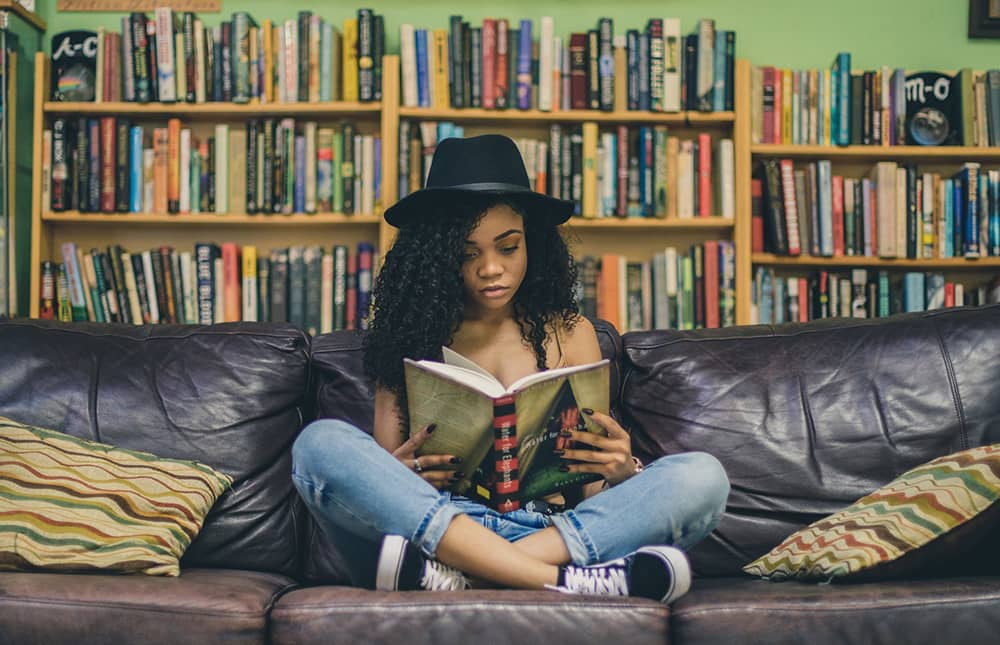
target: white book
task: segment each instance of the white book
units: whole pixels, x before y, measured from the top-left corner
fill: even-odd
[[[400,27],[400,65],[402,81],[402,104],[407,107],[417,107],[419,103],[415,37],[415,27],[409,23],[402,23]]]
[[[154,324],[159,323],[160,319],[158,305],[158,298],[155,284],[151,253],[149,250],[142,252],[142,261],[146,286],[148,304],[150,312],[150,322]],[[93,306],[100,306],[96,301]]]
[[[181,276],[183,301],[184,299],[185,322],[189,324],[193,324],[197,323],[198,314],[196,298],[197,288],[196,280],[197,281],[193,255],[190,251],[183,251],[178,254],[179,265]]]
[[[877,218],[875,226],[876,232],[876,252],[879,257],[890,258],[896,257],[897,252],[895,223],[896,201],[896,172],[897,166],[895,162],[878,162],[872,171],[871,178],[876,185],[876,202],[874,210]]]
[[[228,176],[229,168],[228,164],[229,152],[229,124],[215,124],[215,164],[216,168],[215,177],[215,212],[222,214],[228,213]]]
[[[601,206],[602,212],[606,217],[614,214],[617,204],[617,156],[616,152],[617,142],[615,132],[605,132],[601,134],[602,141],[603,159],[601,187]]]
[[[543,16],[540,20],[538,90],[538,109],[542,111],[551,111],[553,107],[553,57],[554,19],[550,16]]]
[[[693,141],[684,139],[680,144],[680,151],[678,155],[677,189],[676,187],[678,218],[694,218],[693,201],[694,190],[693,183]]]
[[[139,302],[137,287],[134,270],[131,259],[131,255],[127,252],[123,252],[121,257],[124,280],[131,321],[136,325],[143,325],[143,320],[141,306]]]
[[[618,265],[618,289],[617,293],[618,299],[618,318],[623,328],[627,328],[628,314],[628,296],[627,273],[627,258],[623,255],[617,255]]]
[[[355,171],[354,178],[354,193],[355,197],[354,212],[364,214],[371,214],[371,211],[366,211],[364,208],[366,204],[366,197],[363,193],[363,185],[362,177],[367,169],[366,162],[363,156],[364,146],[362,135],[355,135],[353,144],[354,148]],[[359,167],[362,171],[358,172]]]
[[[142,200],[144,213],[152,213],[154,208],[154,192],[155,188],[154,171],[155,151],[151,148],[145,148],[142,152],[143,170],[142,174],[143,180],[143,193]]]
[[[177,88],[175,54],[174,21],[173,10],[168,7],[157,7],[154,14],[156,26],[156,65],[158,94],[160,102],[174,102],[178,99],[176,92]]]
[[[180,183],[179,209],[181,213],[191,213],[191,138],[192,134],[190,129],[184,127],[180,132],[180,157],[179,161]]]
[[[361,182],[362,186],[361,193],[362,199],[360,212],[367,215],[375,213],[374,187],[375,169],[375,137],[372,135],[365,135],[361,137],[362,145],[362,150],[361,154],[362,164]]]
[[[304,130],[306,149],[305,190],[305,212],[311,214],[317,212],[317,123],[312,121],[304,123]]]
[[[721,139],[719,144],[720,178],[720,197],[722,216],[726,218],[735,218],[735,191],[734,168],[734,143],[732,139]]]
[[[701,19],[699,23],[699,33],[697,49],[697,82],[696,87],[699,104],[698,109],[703,109],[707,105],[711,106],[711,93],[714,83],[715,22],[711,19]]]
[[[258,300],[257,295],[257,289],[258,281],[256,265],[257,261],[256,246],[244,246],[241,261],[242,266],[241,289],[241,320],[251,322],[257,321]]]
[[[284,25],[285,36],[284,41],[284,88],[285,100],[292,102],[298,101],[298,81],[299,67],[298,63],[299,39],[297,19],[287,19]]]
[[[277,48],[272,54],[274,61],[274,96],[276,102],[285,102],[288,100],[285,93],[285,85],[284,81],[285,73],[285,30],[280,23],[276,28],[277,38]]]
[[[203,22],[200,18],[195,18],[194,23],[195,72],[195,99],[197,103],[204,103],[206,100],[206,92],[207,90],[205,68],[205,30]]]
[[[558,36],[553,36],[552,41],[552,92],[553,96],[552,101],[552,110],[562,110],[562,84],[561,80],[562,74],[562,57],[563,39]]]
[[[333,296],[334,286],[333,282],[334,266],[334,258],[333,254],[324,252],[321,262],[322,287],[321,290],[321,312],[320,333],[329,333],[333,331]]]

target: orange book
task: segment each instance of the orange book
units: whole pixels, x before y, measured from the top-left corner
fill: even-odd
[[[221,244],[221,251],[223,270],[223,322],[237,322],[241,320],[242,314],[242,291],[240,271],[240,248],[234,243],[229,242]]]
[[[719,259],[720,261],[718,242],[714,240],[704,241],[704,282],[705,304],[705,328],[720,328],[719,295]]]
[[[180,209],[180,136],[181,124],[179,119],[171,117],[168,121],[168,144],[167,148],[168,156],[167,206],[170,213],[177,213]]]
[[[482,22],[481,33],[482,74],[481,79],[481,104],[484,109],[495,109],[496,103],[497,87],[496,83],[497,61],[497,21],[493,18],[484,18]]]
[[[808,280],[805,278],[798,278],[798,288],[799,318],[798,322],[809,322],[809,297]]]
[[[699,210],[698,215],[704,217],[712,215],[712,145],[711,134],[701,132],[698,136],[698,170]]]
[[[153,148],[154,154],[153,171],[154,179],[153,202],[153,213],[167,213],[168,201],[167,197],[168,171],[168,128],[153,128]]]
[[[621,329],[619,317],[619,256],[615,254],[606,254],[601,257],[601,266],[598,275],[597,311],[598,317],[610,323],[617,329]]]
[[[270,19],[266,19],[261,22],[262,42],[262,52],[264,73],[263,74],[263,84],[262,93],[265,102],[274,102],[274,69],[273,43],[274,35],[273,24]]]

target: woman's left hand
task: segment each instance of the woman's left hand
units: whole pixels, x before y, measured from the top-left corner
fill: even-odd
[[[570,431],[570,438],[576,447],[564,450],[561,456],[565,459],[578,463],[570,463],[565,466],[569,472],[597,473],[613,486],[627,479],[636,473],[636,467],[632,457],[630,436],[613,418],[600,412],[586,410],[585,414],[606,431],[607,436],[585,431]]]

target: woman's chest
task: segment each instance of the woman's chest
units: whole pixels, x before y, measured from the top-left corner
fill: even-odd
[[[512,338],[504,336],[494,338],[488,343],[471,343],[466,339],[456,338],[450,347],[492,374],[506,387],[518,379],[539,371],[535,354],[531,347],[524,343],[519,334]]]

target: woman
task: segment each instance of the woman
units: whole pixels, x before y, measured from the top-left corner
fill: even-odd
[[[644,467],[632,457],[628,433],[607,414],[584,409],[607,435],[573,432],[574,447],[563,454],[570,472],[598,473],[602,480],[585,487],[575,508],[563,508],[559,500],[542,500],[503,515],[445,490],[464,468],[453,455],[416,455],[436,425],[408,433],[402,358],[441,360],[441,346],[448,346],[484,367],[505,385],[538,370],[596,362],[602,357],[592,324],[580,316],[573,297],[576,276],[572,259],[556,227],[570,216],[574,204],[532,192],[519,152],[512,140],[496,134],[465,139],[447,139],[438,144],[425,186],[385,211],[386,220],[400,231],[376,281],[372,325],[366,340],[365,368],[376,383],[374,437],[342,421],[320,420],[305,428],[293,448],[293,480],[311,512],[348,560],[354,584],[385,589],[459,589],[468,586],[467,576],[499,586],[606,595],[636,595],[669,602],[688,591],[691,572],[683,552],[711,532],[723,512],[730,485],[719,462],[703,452],[666,456]]]

